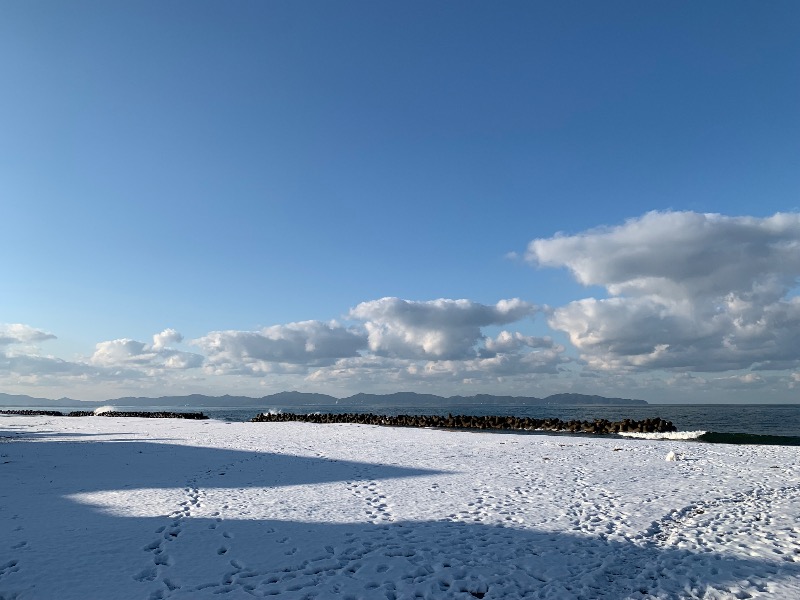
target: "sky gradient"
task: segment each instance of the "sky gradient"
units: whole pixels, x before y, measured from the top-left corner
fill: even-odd
[[[287,389],[332,393],[414,391],[453,394],[489,393],[542,396],[567,390],[667,402],[796,402],[800,370],[800,200],[800,6],[795,2],[194,2],[15,2],[0,5],[0,209],[4,246],[0,275],[0,392],[85,399],[194,393],[260,395]]]

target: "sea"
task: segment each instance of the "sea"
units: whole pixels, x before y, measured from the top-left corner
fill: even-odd
[[[370,413],[384,415],[457,415],[498,415],[537,418],[557,418],[564,421],[604,419],[615,421],[626,419],[639,420],[658,417],[672,422],[679,430],[675,434],[639,434],[635,437],[651,437],[693,440],[708,443],[763,444],[800,446],[800,404],[654,404],[631,406],[599,405],[574,405],[566,406],[544,405],[450,404],[438,406],[404,406],[351,404],[343,403],[327,405],[272,405],[260,407],[232,407],[218,408],[183,406],[159,407],[132,407],[111,403],[114,409],[122,411],[152,411],[201,412],[214,419],[232,422],[244,422],[263,412],[322,413]],[[514,434],[537,434],[537,432],[514,432]],[[65,413],[72,409],[59,407]],[[562,433],[557,435],[582,435]],[[14,407],[0,407],[7,410]]]

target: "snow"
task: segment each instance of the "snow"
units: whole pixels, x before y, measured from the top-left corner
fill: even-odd
[[[297,423],[243,423],[98,417],[74,418],[9,416],[0,418],[0,600],[51,599],[339,598],[348,599],[465,598],[800,598],[800,469],[796,447],[715,445],[688,441],[503,434]],[[668,451],[681,456],[681,461],[665,462]]]

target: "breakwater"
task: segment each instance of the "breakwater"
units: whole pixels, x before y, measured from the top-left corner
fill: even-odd
[[[14,415],[33,416],[65,416],[62,412],[58,411],[44,410],[12,409],[14,410],[0,410],[0,414]]]
[[[320,413],[298,414],[297,413],[262,413],[251,419],[251,422],[279,422],[296,421],[321,424],[330,423],[348,423],[403,427],[419,427],[457,429],[544,431],[579,433],[612,434],[623,432],[648,433],[662,433],[678,431],[673,423],[656,417],[640,420],[625,419],[620,421],[609,421],[601,418],[591,421],[548,419],[539,419],[523,417],[489,415],[485,416],[467,415],[402,415],[391,416],[368,413]]]
[[[0,414],[31,416],[56,416],[79,417],[91,417],[95,416],[106,417],[130,417],[153,418],[177,418],[198,420],[209,419],[204,413],[167,412],[163,411],[150,412],[138,411],[105,411],[97,413],[90,411],[72,411],[66,414],[60,411],[40,410],[29,410],[22,409],[18,410],[0,410]]]

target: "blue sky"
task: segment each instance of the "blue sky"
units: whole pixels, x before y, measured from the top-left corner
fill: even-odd
[[[800,376],[800,347],[774,331],[796,332],[794,246],[800,184],[800,45],[796,30],[800,9],[796,2],[503,2],[65,2],[4,2],[0,11],[0,211],[5,249],[0,284],[0,389],[7,392],[84,398],[198,392],[258,395],[290,388],[344,395],[362,390],[533,394],[576,391],[668,401],[793,401]],[[714,285],[697,286],[697,267]],[[532,240],[545,240],[544,249],[529,250]],[[524,308],[497,304],[517,298]],[[576,243],[558,244],[557,233]]]

